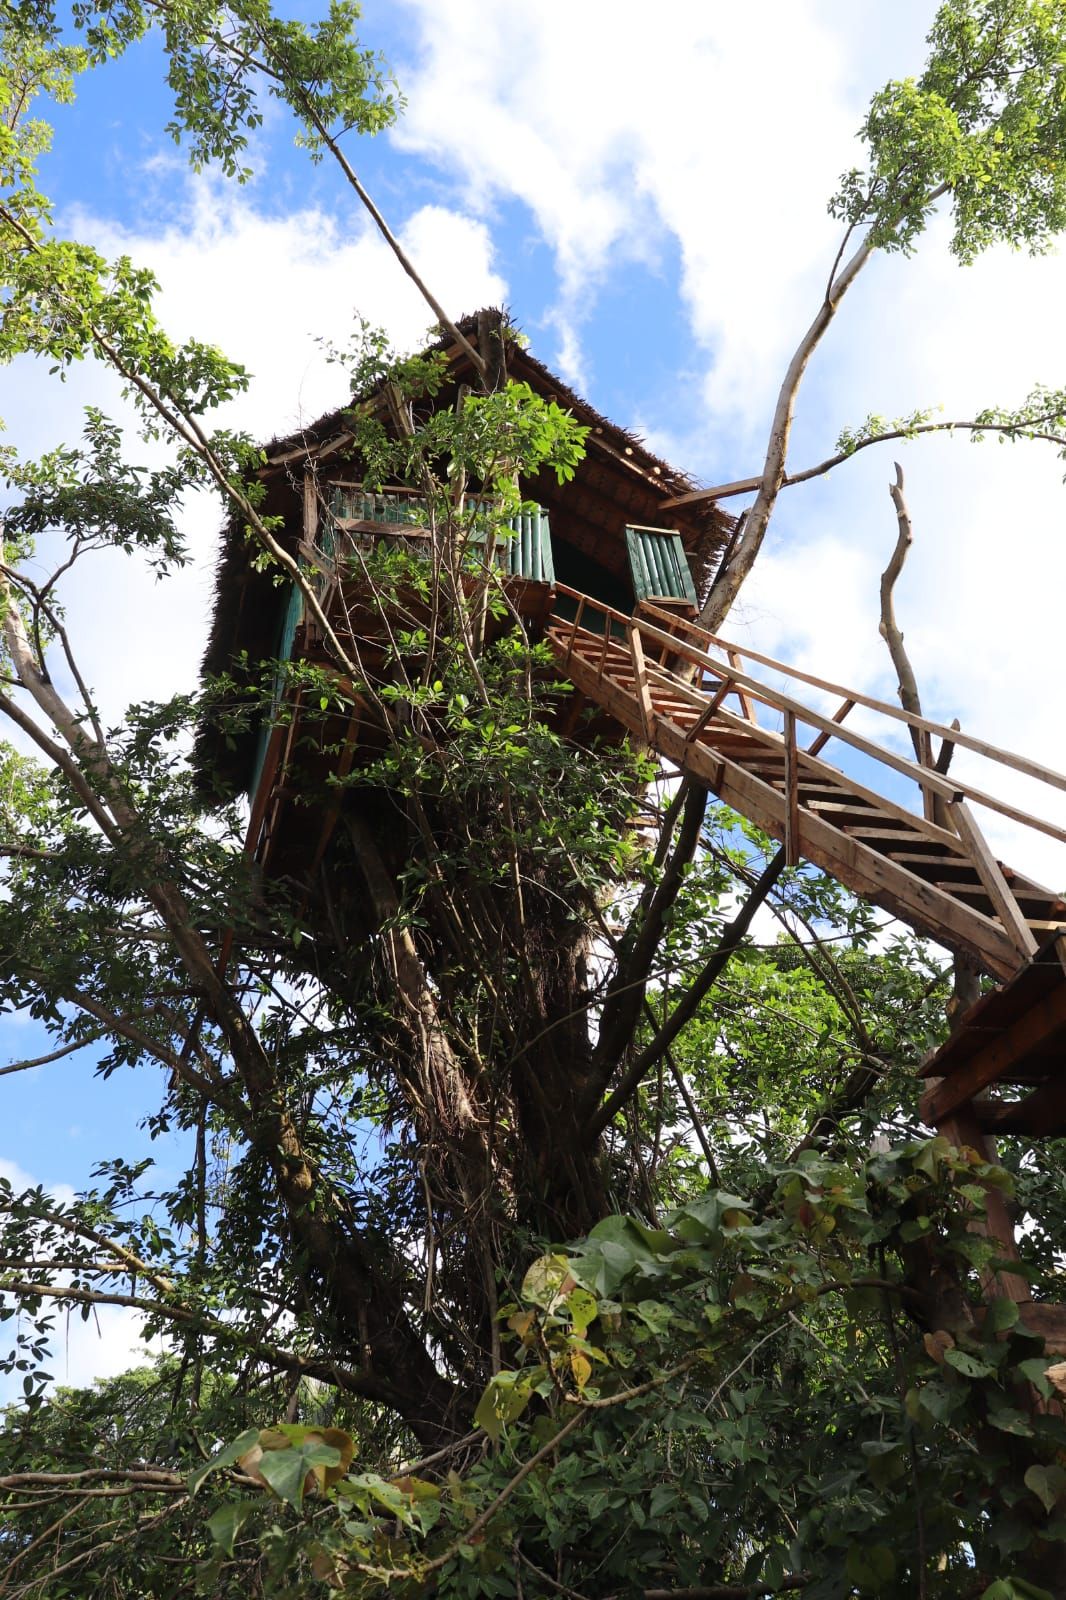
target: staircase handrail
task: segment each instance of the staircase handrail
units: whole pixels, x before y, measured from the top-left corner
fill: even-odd
[[[858,693],[788,667],[774,659],[735,646],[681,618],[646,604],[643,610],[663,617],[671,626],[669,632],[647,621],[645,615],[627,615],[560,582],[556,589],[578,600],[580,615],[590,608],[604,617],[605,638],[609,633],[612,620],[622,625],[629,637],[633,630],[709,672],[721,682],[744,688],[755,700],[823,731],[916,782],[921,792],[939,795],[946,802],[953,803],[960,795],[1066,844],[1066,829],[1013,806],[958,778],[950,778],[892,751],[732,666],[728,666],[681,638],[674,630],[678,623],[722,648],[766,664],[818,687],[887,714],[896,720],[923,726],[992,759],[1066,790],[1066,778],[975,738]],[[673,687],[697,703],[705,702],[706,696],[672,674],[667,674]],[[552,614],[553,623],[576,633],[578,622]],[[657,677],[665,675],[651,661],[647,664]]]
[[[1066,775],[1033,760],[946,725],[828,680],[716,635],[685,618],[673,616],[646,601],[642,609],[661,617],[672,625],[694,633],[725,650],[732,650],[741,656],[832,694],[838,694],[851,699],[854,703],[879,712],[918,730],[935,734],[948,741],[1066,792]]]

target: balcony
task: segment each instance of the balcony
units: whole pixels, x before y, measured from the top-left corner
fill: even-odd
[[[428,500],[414,490],[399,486],[370,491],[362,485],[340,481],[327,485],[326,497],[330,517],[320,520],[314,544],[317,553],[336,569],[344,561],[345,549],[364,552],[384,544],[399,543],[414,553],[428,552],[432,520]],[[510,578],[551,586],[555,584],[548,516],[539,506],[519,512],[506,519],[507,533],[497,532],[493,556],[494,565]],[[467,536],[467,549],[474,565],[485,545],[486,532],[473,529]]]

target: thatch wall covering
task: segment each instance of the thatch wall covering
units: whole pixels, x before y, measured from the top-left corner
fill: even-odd
[[[613,424],[506,333],[510,330],[504,313],[493,309],[464,318],[458,325],[462,334],[479,346],[498,382],[508,378],[527,382],[538,393],[557,402],[590,430],[586,456],[572,482],[560,487],[549,472],[523,485],[526,493],[548,509],[555,540],[564,539],[582,561],[593,560],[620,577],[625,561],[623,529],[626,522],[678,527],[699,588],[704,591],[734,523],[710,501],[659,512],[660,503],[698,487],[693,480],[650,452],[637,436]],[[280,605],[279,591],[270,574],[255,570],[256,551],[247,538],[240,518],[234,515],[223,530],[212,625],[202,669],[205,681],[230,672],[243,652],[251,663],[274,655]],[[351,428],[351,404],[331,411],[298,432],[272,440],[264,449],[265,514],[284,517],[283,540],[294,551],[301,535],[303,464],[330,447],[329,465],[344,466],[344,441]],[[236,793],[247,779],[257,738],[256,729],[224,738],[209,716],[200,729],[193,758],[204,799]],[[448,337],[432,347],[448,353],[450,378],[432,403],[435,408],[453,404],[459,385],[480,386],[468,354]]]

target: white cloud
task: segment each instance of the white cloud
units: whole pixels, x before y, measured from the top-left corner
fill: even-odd
[[[569,7],[565,28],[551,9],[519,8],[457,0],[444,9],[427,0],[405,0],[419,25],[417,66],[402,68],[409,109],[392,136],[397,143],[459,174],[467,201],[490,210],[495,198],[517,196],[527,204],[558,263],[563,361],[575,366],[574,333],[594,306],[596,286],[622,261],[640,261],[654,271],[667,245],[681,253],[681,285],[695,337],[715,358],[703,380],[701,406],[733,427],[759,425],[769,399],[769,384],[802,319],[807,319],[837,237],[824,205],[850,155],[864,97],[853,59],[857,38],[869,47],[867,18],[848,24],[811,0],[771,8],[716,6],[660,6],[652,27],[637,0],[618,0],[607,23],[601,6],[580,0]],[[911,53],[920,6],[901,6],[892,36]]]
[[[343,369],[329,364],[317,340],[344,341],[357,311],[384,328],[402,349],[418,345],[433,316],[385,244],[358,210],[343,220],[313,208],[274,217],[256,210],[250,199],[209,180],[170,176],[175,191],[168,223],[157,230],[127,231],[83,209],[61,218],[63,230],[90,242],[109,257],[124,253],[153,270],[163,286],[157,309],[170,334],[217,344],[253,374],[249,393],[219,413],[219,421],[263,439],[291,431],[346,400]],[[182,519],[194,561],[185,571],[154,584],[138,562],[111,551],[86,563],[65,595],[71,632],[108,717],[116,717],[131,700],[161,696],[194,686],[212,604],[213,572],[221,514],[217,502],[205,494],[191,501]],[[8,426],[8,437],[29,455],[71,440],[80,432],[83,405],[92,402],[117,415],[126,415],[114,377],[90,362],[76,367],[60,387],[42,363],[22,361],[0,372],[0,412]],[[506,286],[492,267],[492,242],[485,224],[439,206],[426,206],[414,214],[400,234],[401,243],[424,267],[442,304],[470,309],[505,299]]]
[[[802,1],[787,7],[665,7],[648,29],[646,10],[621,0],[606,27],[601,7],[575,0],[563,30],[552,13],[457,0],[444,11],[425,0],[405,0],[419,24],[417,71],[404,73],[412,106],[395,139],[457,175],[470,204],[517,197],[529,207],[556,261],[560,288],[552,320],[571,370],[589,367],[577,343],[601,282],[621,263],[677,252],[692,344],[673,413],[655,417],[654,442],[667,456],[720,482],[755,472],[774,394],[790,353],[817,306],[840,233],[824,209],[840,172],[860,155],[852,140],[873,89],[919,68],[933,5],[909,0],[886,11]],[[1066,723],[1047,714],[1057,666],[1066,562],[1060,465],[1045,446],[973,449],[959,440],[901,447],[917,538],[897,601],[929,713],[1066,767]],[[1036,380],[1061,385],[1066,358],[1062,259],[1034,261],[1000,248],[965,270],[951,258],[940,219],[911,259],[876,259],[852,291],[809,369],[798,411],[792,466],[829,454],[838,430],[872,412],[892,415],[943,402],[946,415],[967,416],[993,402],[1019,402]],[[895,685],[877,627],[879,576],[896,535],[887,489],[891,449],[848,463],[835,478],[784,496],[770,539],[729,625],[745,639],[815,672],[892,699]],[[1014,863],[1058,884],[1066,879],[1059,848],[994,820],[989,835]],[[992,780],[1007,798],[1022,792],[1010,774]],[[1030,803],[1046,814],[1062,798],[1052,793]]]
[[[9,1182],[16,1194],[37,1186],[40,1180],[33,1177],[14,1160],[0,1156],[0,1178]],[[74,1190],[67,1184],[58,1184],[47,1187],[50,1194],[61,1204],[68,1205],[74,1201]]]

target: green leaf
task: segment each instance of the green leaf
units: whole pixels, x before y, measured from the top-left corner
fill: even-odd
[[[1004,1579],[997,1579],[982,1592],[979,1600],[1056,1600],[1052,1594],[1022,1578],[1009,1577]]]
[[[344,1498],[355,1500],[366,1508],[372,1501],[388,1514],[408,1526],[414,1526],[418,1519],[416,1501],[440,1494],[435,1486],[427,1485],[422,1489],[407,1493],[396,1484],[387,1481],[372,1472],[350,1475],[338,1489]],[[419,1480],[404,1480],[409,1484],[417,1484]]]
[[[1001,1431],[1017,1437],[1032,1437],[1033,1429],[1025,1414],[1012,1407],[1003,1406],[996,1408],[990,1408],[988,1414],[989,1423]]]
[[[849,1549],[846,1560],[847,1577],[864,1593],[878,1594],[894,1576],[896,1567],[895,1557],[890,1548],[882,1544],[868,1545],[855,1545]]]
[[[257,1465],[259,1473],[278,1497],[298,1510],[302,1509],[303,1499],[309,1476],[317,1466],[337,1466],[340,1460],[340,1452],[332,1447],[309,1441],[281,1450],[265,1450]]]
[[[584,1288],[576,1287],[566,1296],[566,1307],[570,1314],[574,1333],[582,1337],[591,1323],[598,1315],[599,1305],[594,1295]]]
[[[1055,1465],[1033,1465],[1024,1473],[1024,1483],[1041,1502],[1049,1515],[1066,1490],[1066,1471]]]
[[[474,1414],[474,1424],[485,1431],[494,1443],[498,1442],[501,1426],[517,1419],[526,1410],[535,1382],[544,1369],[536,1368],[519,1374],[505,1371],[497,1374],[485,1388]]]
[[[534,1261],[526,1273],[520,1290],[522,1298],[550,1311],[558,1302],[562,1285],[570,1275],[569,1259],[560,1254],[547,1254]]]
[[[1032,1357],[1021,1360],[1015,1364],[1014,1370],[1022,1379],[1032,1384],[1046,1397],[1052,1393],[1052,1387],[1046,1376],[1048,1361],[1043,1357]]]
[[[231,1443],[225,1446],[206,1462],[189,1475],[187,1482],[190,1496],[195,1495],[207,1476],[214,1471],[231,1465],[258,1443],[260,1431],[256,1428],[248,1428]]]
[[[982,1360],[964,1351],[954,1348],[944,1350],[944,1361],[964,1376],[973,1379],[982,1379],[994,1376],[994,1369]]]
[[[244,1500],[225,1503],[207,1521],[207,1528],[212,1538],[229,1557],[233,1558],[235,1542],[244,1524],[255,1511],[260,1508],[261,1502]]]
[[[994,1334],[1006,1331],[1014,1326],[1019,1321],[1019,1308],[1015,1301],[1003,1297],[991,1300],[986,1309],[983,1324],[983,1331],[987,1334]]]

